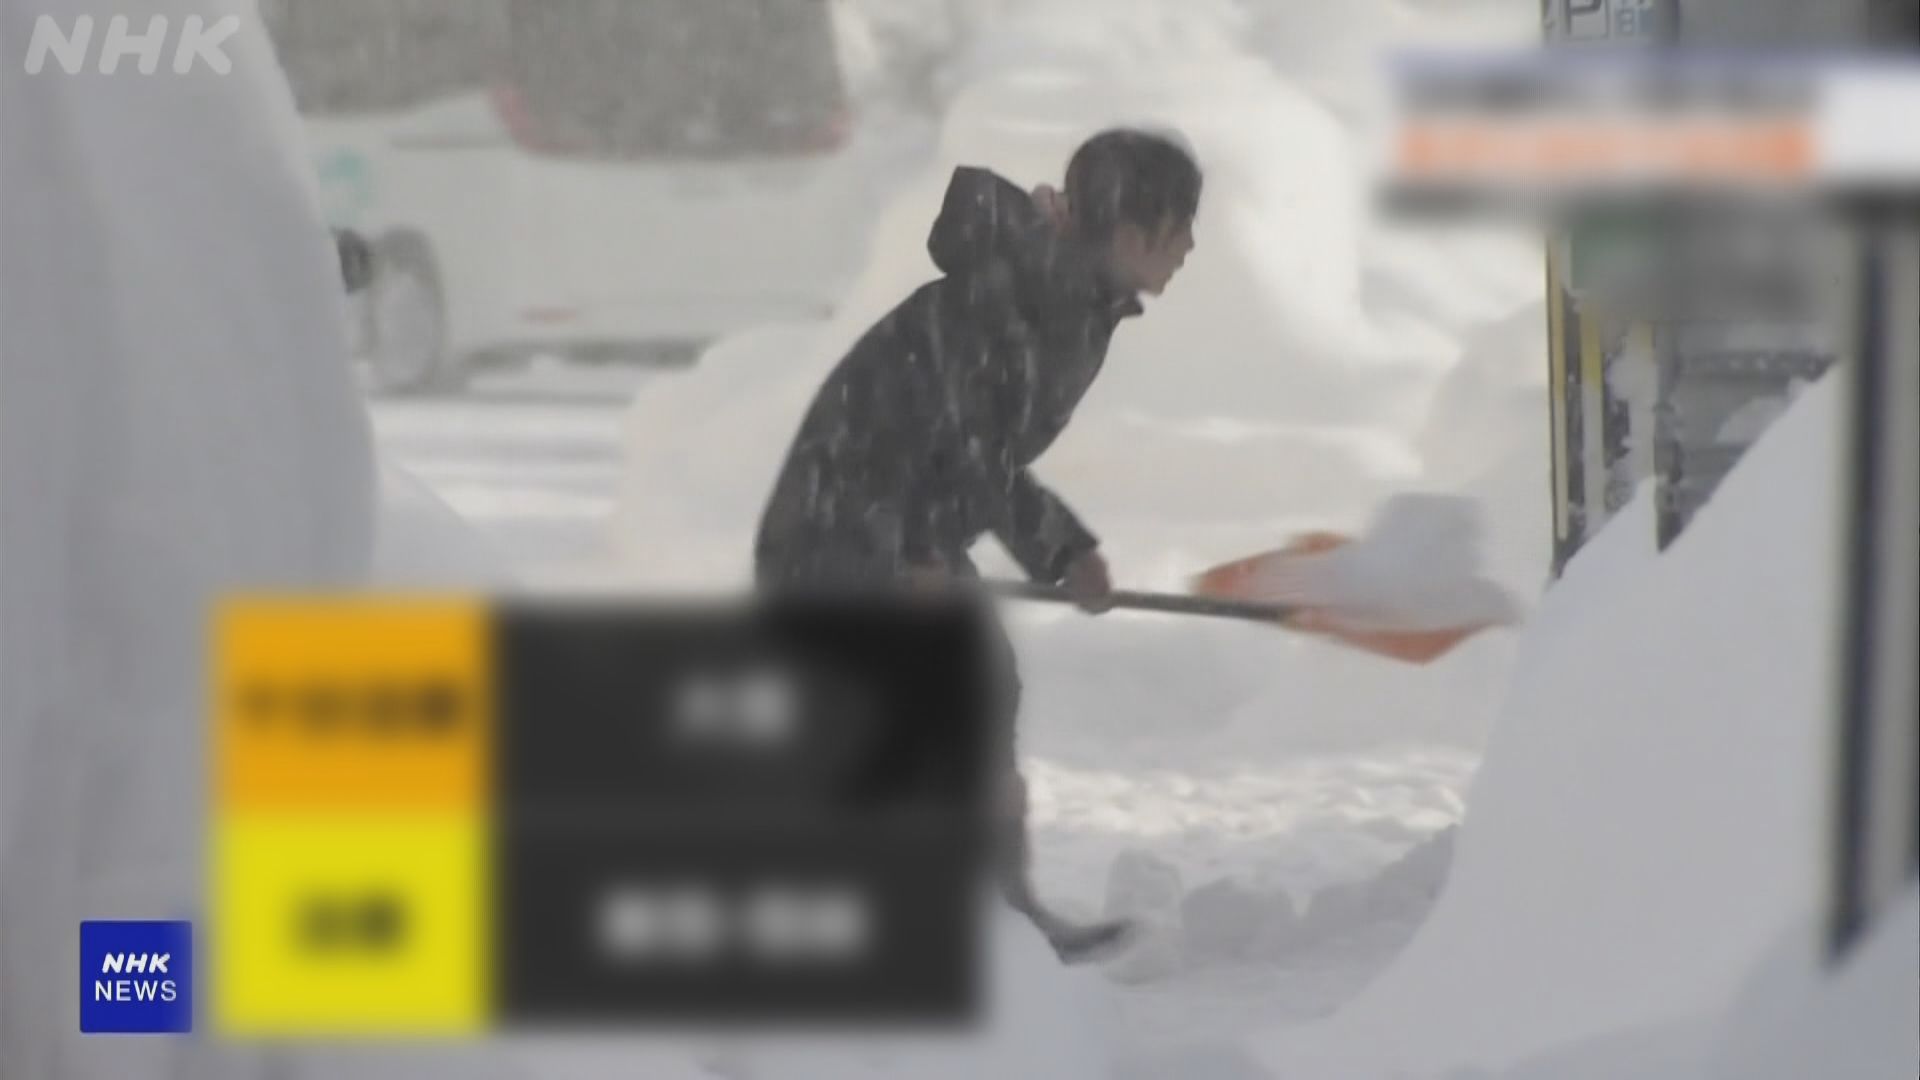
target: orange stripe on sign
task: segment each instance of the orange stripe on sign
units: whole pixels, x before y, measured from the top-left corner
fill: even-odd
[[[436,599],[248,598],[225,602],[215,617],[210,705],[215,810],[424,808],[480,811],[485,804],[491,737],[490,619],[483,605],[467,600]]]
[[[1816,145],[1813,129],[1802,119],[1740,121],[1724,119],[1653,123],[1617,121],[1532,121],[1523,123],[1462,120],[1415,122],[1400,130],[1395,141],[1394,162],[1403,179],[1422,180],[1483,178],[1509,185],[1515,182],[1583,182],[1612,175],[1675,180],[1776,181],[1805,179],[1814,169]]]

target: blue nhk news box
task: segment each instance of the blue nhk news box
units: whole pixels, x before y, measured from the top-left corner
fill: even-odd
[[[85,921],[80,924],[80,1031],[87,1034],[184,1034],[193,1031],[193,933],[190,921]]]

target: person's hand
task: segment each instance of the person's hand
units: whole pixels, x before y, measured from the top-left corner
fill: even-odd
[[[1069,564],[1063,582],[1066,591],[1080,609],[1091,614],[1101,614],[1113,608],[1113,589],[1108,566],[1104,558],[1096,549],[1082,554]]]

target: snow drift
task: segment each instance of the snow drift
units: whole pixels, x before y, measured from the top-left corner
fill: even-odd
[[[1755,970],[1738,1002],[1717,1028],[1705,1075],[1710,1080],[1867,1080],[1920,1074],[1920,963],[1920,887],[1886,909],[1869,933],[1838,964],[1826,965],[1816,953],[1822,934],[1812,921],[1793,927]]]
[[[249,586],[317,587],[363,580],[372,547],[373,471],[364,415],[347,374],[338,261],[317,210],[290,96],[246,0],[152,0],[120,6],[141,27],[146,15],[237,17],[242,27],[224,46],[234,65],[227,75],[201,65],[188,74],[27,74],[21,61],[38,17],[108,19],[114,5],[8,0],[1,6],[0,125],[0,352],[6,393],[0,399],[0,589],[4,598],[0,876],[6,960],[0,995],[8,1076],[224,1076],[199,1042],[79,1039],[72,951],[76,919],[188,917],[201,883],[203,633],[209,605],[222,591]]]
[[[393,588],[484,591],[501,589],[513,583],[507,560],[474,530],[474,526],[414,474],[384,457],[379,464],[379,509],[370,577],[374,584]]]
[[[24,1077],[263,1076],[261,1054],[194,1040],[80,1039],[72,950],[79,918],[189,918],[197,914],[202,882],[204,633],[211,604],[230,590],[357,588],[372,580],[413,587],[498,580],[469,527],[434,497],[394,470],[380,492],[364,410],[351,379],[337,253],[320,217],[292,99],[249,0],[149,0],[120,6],[138,28],[150,17],[238,18],[240,30],[224,43],[232,71],[94,73],[26,75],[20,61],[38,17],[95,17],[103,34],[115,7],[50,0],[6,0],[0,7],[0,112],[0,371],[0,592],[5,598],[0,665],[0,935],[5,942],[0,1073]],[[387,1075],[491,1077],[501,1073],[442,1053],[411,1060]],[[275,1074],[340,1075],[349,1067],[316,1054],[286,1053],[274,1062]],[[379,1076],[379,1063],[362,1054],[352,1073]]]
[[[1538,611],[1523,641],[1515,680],[1473,790],[1450,882],[1425,929],[1389,971],[1334,1021],[1268,1045],[1273,1061],[1317,1076],[1438,1076],[1464,1066],[1501,1067],[1536,1052],[1625,1030],[1656,1030],[1716,1013],[1732,998],[1746,971],[1784,929],[1813,909],[1820,874],[1816,825],[1823,818],[1823,747],[1836,549],[1837,385],[1812,388],[1746,458],[1685,535],[1664,555],[1654,552],[1650,493],[1646,492],[1581,555]]]

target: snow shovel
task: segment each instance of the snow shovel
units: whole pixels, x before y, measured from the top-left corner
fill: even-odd
[[[1482,574],[1479,548],[1481,532],[1477,503],[1455,496],[1403,495],[1388,501],[1360,537],[1322,531],[1296,537],[1284,547],[1217,565],[1194,577],[1191,594],[1115,590],[1114,608],[1256,621],[1313,634],[1365,651],[1417,665],[1431,662],[1483,630],[1517,621],[1517,607],[1503,589]],[[1018,599],[1070,603],[1074,600],[1063,587],[997,581],[989,586],[995,594]]]

